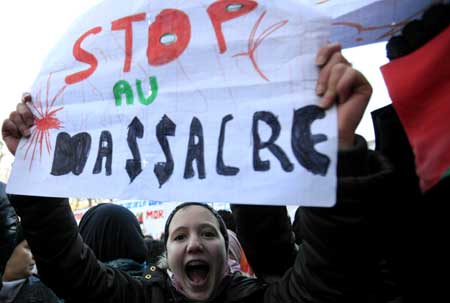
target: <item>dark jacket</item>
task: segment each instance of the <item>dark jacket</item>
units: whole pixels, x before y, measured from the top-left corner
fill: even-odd
[[[300,207],[296,214],[296,226],[301,230],[302,240],[299,246],[299,255],[307,255],[312,251],[310,247],[330,247],[320,259],[317,254],[311,254],[311,259],[316,258],[315,266],[322,268],[332,266],[341,271],[342,275],[322,273],[316,280],[313,286],[317,288],[315,299],[319,301],[335,301],[335,299],[323,295],[334,291],[329,288],[341,289],[342,293],[336,296],[346,297],[348,301],[363,302],[388,302],[392,298],[397,298],[397,293],[392,294],[380,289],[380,282],[390,282],[390,277],[386,274],[384,266],[380,271],[380,260],[379,229],[381,224],[378,208],[381,201],[385,201],[385,191],[376,190],[382,187],[389,192],[390,180],[388,171],[392,172],[390,164],[376,153],[366,149],[365,141],[358,137],[357,144],[361,152],[356,155],[354,151],[340,152],[338,170],[338,203],[333,209]],[[278,281],[293,265],[296,251],[292,235],[292,229],[286,208],[282,206],[266,206],[232,205],[233,214],[236,218],[237,234],[252,268],[257,276],[267,281]],[[369,178],[359,177],[370,174]],[[347,161],[351,156],[354,161]],[[345,246],[349,249],[340,249]]]
[[[380,209],[389,211],[384,215],[386,228],[382,231],[387,249],[386,254],[392,255],[392,267],[404,295],[404,302],[450,302],[450,295],[448,291],[448,280],[440,277],[448,275],[450,268],[449,260],[450,250],[446,242],[450,228],[447,211],[450,194],[450,176],[441,179],[439,183],[423,194],[420,190],[419,182],[415,172],[415,162],[414,153],[394,107],[390,105],[375,111],[372,115],[374,123],[376,138],[376,149],[383,153],[391,162],[395,169],[396,184],[399,190],[391,197],[390,201],[396,201],[390,205],[385,205]],[[409,22],[399,31],[399,35],[391,38],[386,45],[387,57],[391,60],[396,60],[417,50],[426,44],[443,31],[450,26],[450,4],[446,0],[441,3],[429,7],[420,18]],[[411,99],[411,106],[415,106],[428,100],[421,100]],[[436,140],[448,141],[448,134]],[[416,127],[426,130],[419,122]],[[408,96],[415,96],[414,92],[409,92]],[[433,96],[434,92],[430,90],[428,95]],[[441,66],[432,66],[440,70]],[[424,62],[417,62],[418,66]],[[424,73],[423,78],[429,76]],[[435,108],[440,111],[445,109]]]
[[[15,212],[8,199],[5,192],[5,184],[0,181],[0,289],[2,285],[1,279],[7,262],[17,243],[16,238],[17,217]]]
[[[278,302],[364,302],[367,287],[369,270],[371,266],[370,250],[372,246],[368,244],[366,222],[364,218],[367,214],[366,200],[374,200],[384,193],[380,190],[385,183],[389,184],[390,167],[376,155],[368,155],[367,147],[363,139],[359,137],[357,149],[339,155],[339,170],[344,178],[340,178],[337,196],[338,204],[332,208],[304,208],[302,220],[305,237],[294,264],[280,281],[268,285],[258,280],[237,275],[227,277],[215,292],[211,302],[273,303]],[[34,254],[42,279],[55,290],[57,294],[64,298],[72,298],[90,302],[189,302],[175,291],[168,280],[166,274],[154,267],[150,267],[144,281],[139,281],[124,273],[101,264],[83,242],[78,233],[76,223],[66,199],[11,196],[10,199],[22,219],[26,236]],[[347,162],[350,157],[352,164]]]
[[[383,216],[383,222],[379,230],[379,244],[385,249],[383,253],[391,260],[392,273],[399,286],[405,302],[427,302],[448,301],[450,297],[447,290],[448,279],[442,279],[442,275],[448,275],[450,250],[444,239],[448,238],[448,232],[450,228],[447,207],[450,195],[450,177],[444,178],[435,186],[425,193],[421,192],[418,178],[415,172],[415,163],[414,154],[398,116],[391,104],[372,113],[376,138],[376,149],[384,155],[393,166],[396,190],[390,194],[390,199],[383,201],[379,204],[378,213]]]
[[[1,259],[0,268],[0,286],[2,279],[2,275],[7,262],[17,245],[23,240],[23,236],[18,229],[19,225],[17,216],[5,193],[5,184],[0,182],[0,255]],[[52,291],[42,283],[38,277],[34,276],[29,276],[21,287],[13,302],[16,303],[28,302],[41,303],[57,303],[61,302]]]
[[[129,259],[123,259],[123,258],[107,262],[103,262],[109,267],[121,270],[125,272],[131,276],[136,278],[137,279],[144,279],[144,273],[146,270],[146,263],[137,263],[136,261]]]
[[[38,277],[34,276],[30,276],[24,283],[16,297],[12,303],[63,303],[64,301],[59,299],[48,287],[44,285]]]

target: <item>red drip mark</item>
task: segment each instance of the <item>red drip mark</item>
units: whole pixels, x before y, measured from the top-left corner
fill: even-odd
[[[62,110],[64,107],[53,109],[54,104],[58,98],[62,97],[67,85],[62,87],[51,100],[49,100],[50,82],[51,74],[50,72],[47,82],[45,102],[45,107],[43,107],[43,103],[41,100],[41,90],[38,91],[37,97],[35,102],[31,104],[35,118],[35,128],[32,130],[30,138],[26,146],[26,150],[24,158],[25,160],[32,149],[29,170],[31,170],[38,146],[40,157],[42,157],[43,149],[45,144],[49,156],[52,150],[50,135],[50,130],[55,129],[60,129],[62,126],[62,122],[56,117],[56,113]]]
[[[259,67],[256,61],[255,56],[256,49],[260,46],[264,39],[265,39],[274,32],[288,23],[288,20],[284,20],[273,25],[264,30],[259,37],[255,40],[256,31],[257,31],[267,11],[264,11],[255,24],[250,35],[248,43],[248,52],[244,52],[236,54],[232,57],[244,56],[248,56],[250,59],[255,69],[261,77],[267,81],[270,81],[264,74]]]

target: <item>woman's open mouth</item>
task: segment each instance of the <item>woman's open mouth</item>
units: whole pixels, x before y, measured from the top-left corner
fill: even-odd
[[[207,262],[199,260],[192,260],[194,261],[189,261],[185,266],[185,271],[188,278],[194,285],[203,285],[206,281],[207,280],[210,268],[209,264]]]

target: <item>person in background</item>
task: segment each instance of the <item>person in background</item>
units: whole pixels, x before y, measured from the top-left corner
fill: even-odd
[[[144,239],[147,249],[147,264],[149,265],[153,265],[158,263],[159,259],[165,251],[164,244],[163,240],[151,239],[146,238],[148,239]]]
[[[405,24],[399,35],[391,38],[386,45],[387,56],[390,61],[383,69],[402,60],[416,59],[406,69],[399,72],[411,75],[419,66],[421,73],[428,70],[427,74],[417,74],[414,82],[400,78],[397,83],[386,82],[388,86],[408,87],[406,91],[397,91],[410,98],[400,99],[396,95],[392,96],[393,104],[372,112],[376,144],[375,149],[386,157],[393,164],[397,190],[393,192],[390,199],[380,202],[377,215],[383,218],[383,222],[379,224],[379,236],[377,240],[385,248],[383,254],[390,260],[392,273],[404,297],[404,302],[442,302],[450,300],[446,280],[439,277],[447,275],[450,267],[448,256],[450,252],[445,242],[450,227],[446,210],[450,193],[450,178],[444,176],[437,184],[425,191],[421,190],[416,165],[424,162],[440,164],[439,154],[433,153],[424,158],[423,150],[415,151],[413,144],[434,138],[426,147],[438,143],[443,148],[448,147],[448,135],[434,136],[433,132],[439,122],[434,120],[431,127],[425,126],[424,122],[436,113],[448,113],[449,104],[448,93],[442,108],[435,107],[430,111],[425,109],[426,103],[436,101],[438,91],[444,87],[444,83],[450,79],[448,65],[442,64],[450,52],[450,44],[446,44],[447,49],[446,53],[435,59],[432,65],[425,58],[413,57],[434,46],[435,38],[449,32],[450,20],[450,3],[444,3],[434,5],[425,11],[422,16]],[[411,125],[410,118],[415,118],[412,124],[416,130],[421,130],[420,137],[415,137],[413,132],[407,134],[407,124]],[[436,81],[428,81],[438,72],[445,75]],[[434,53],[422,54],[428,59],[438,53],[434,47]],[[417,115],[404,115],[416,111]],[[432,85],[425,89],[424,84]],[[450,150],[443,152],[448,155]]]
[[[17,244],[16,239],[16,228],[18,221],[18,219],[13,208],[10,204],[6,195],[5,189],[6,185],[2,182],[0,182],[0,224],[1,222],[0,231],[0,276],[2,276],[7,262],[12,252]],[[1,278],[0,280],[0,288],[2,287]]]
[[[231,272],[236,272],[234,271],[240,272],[250,277],[255,276],[249,264],[244,251],[235,233],[229,229],[227,229],[229,240],[229,250],[228,252],[229,264]],[[224,217],[219,213],[222,218]]]
[[[1,274],[0,302],[5,303],[20,303],[31,302],[54,303],[61,302],[52,291],[41,282],[35,269],[35,261],[29,247],[27,242],[24,238],[19,220],[4,191],[5,184],[0,183],[0,231],[1,235],[0,242],[0,254],[1,258],[0,262]]]
[[[27,242],[24,240],[16,246],[6,264],[4,272],[2,278],[2,282],[4,285],[0,291],[0,302],[9,303],[13,302],[17,295],[20,291],[26,280],[32,275],[32,271],[35,264],[31,253],[28,246]]]
[[[22,240],[14,249],[5,267],[5,271],[2,278],[4,286],[0,290],[0,302],[5,303],[22,303],[31,302],[54,303],[64,302],[58,298],[51,289],[44,285],[37,274],[35,263],[33,256],[26,240]]]
[[[217,212],[223,220],[228,230],[229,240],[229,261],[231,270],[241,272],[248,276],[255,276],[249,264],[244,251],[236,235],[236,224],[235,220],[231,211],[225,209],[217,210]]]
[[[111,203],[101,203],[89,209],[83,216],[79,224],[79,232],[84,241],[93,252],[98,260],[102,262],[107,266],[123,270],[135,278],[140,279],[146,269],[147,248],[145,244],[143,235],[138,221],[135,215],[125,207]]]
[[[236,220],[236,224],[238,232],[237,236],[245,252],[250,266],[254,272],[255,276],[264,281],[271,283],[279,280],[295,263],[297,252],[292,235],[292,226],[285,206],[239,205],[232,204],[231,209]]]

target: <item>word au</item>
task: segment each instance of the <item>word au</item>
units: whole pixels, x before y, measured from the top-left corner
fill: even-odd
[[[325,118],[325,113],[323,109],[314,105],[308,105],[294,111],[293,121],[291,127],[291,146],[292,152],[300,165],[313,174],[326,175],[330,162],[329,157],[316,151],[313,146],[328,139],[325,134],[311,134],[311,125],[315,120]],[[269,171],[271,167],[270,160],[261,160],[260,151],[267,148],[276,157],[285,173],[294,171],[294,165],[282,148],[276,142],[281,132],[281,125],[276,115],[267,111],[258,111],[253,114],[251,133],[252,133],[252,159],[254,171]],[[87,160],[90,155],[92,139],[90,134],[86,132],[78,133],[72,136],[66,132],[61,132],[57,135],[52,166],[50,174],[56,176],[66,175],[70,173],[78,176],[83,173]],[[188,179],[195,177],[194,168],[195,161],[199,179],[206,179],[204,152],[205,146],[202,123],[195,115],[191,120],[188,143],[186,147],[186,153],[183,178]],[[166,161],[154,164],[153,171],[161,188],[168,181],[173,173],[175,164],[167,137],[175,136],[177,125],[165,114],[156,126],[156,137]],[[143,138],[145,129],[139,118],[134,117],[128,127],[127,143],[133,158],[125,160],[125,168],[131,183],[143,172],[139,146],[136,139]],[[106,177],[112,175],[112,166],[114,145],[112,135],[108,130],[103,130],[100,136],[95,164],[92,170],[92,174],[100,174],[104,168]],[[240,168],[224,164],[223,153],[225,146],[225,135],[227,123],[233,120],[233,116],[228,113],[222,120],[217,142],[216,171],[218,175],[231,177],[236,175],[240,172]],[[271,128],[271,137],[266,141],[262,141],[259,132],[259,123],[266,123]]]
[[[134,97],[133,90],[131,85],[128,81],[124,80],[120,80],[114,85],[113,90],[115,101],[116,106],[122,106],[122,99],[125,99],[127,105],[134,105]],[[141,80],[136,80],[136,89],[139,100],[141,104],[146,105],[150,105],[154,101],[158,94],[158,85],[156,77],[150,77],[149,79],[151,94],[146,98],[142,89],[142,84]]]

